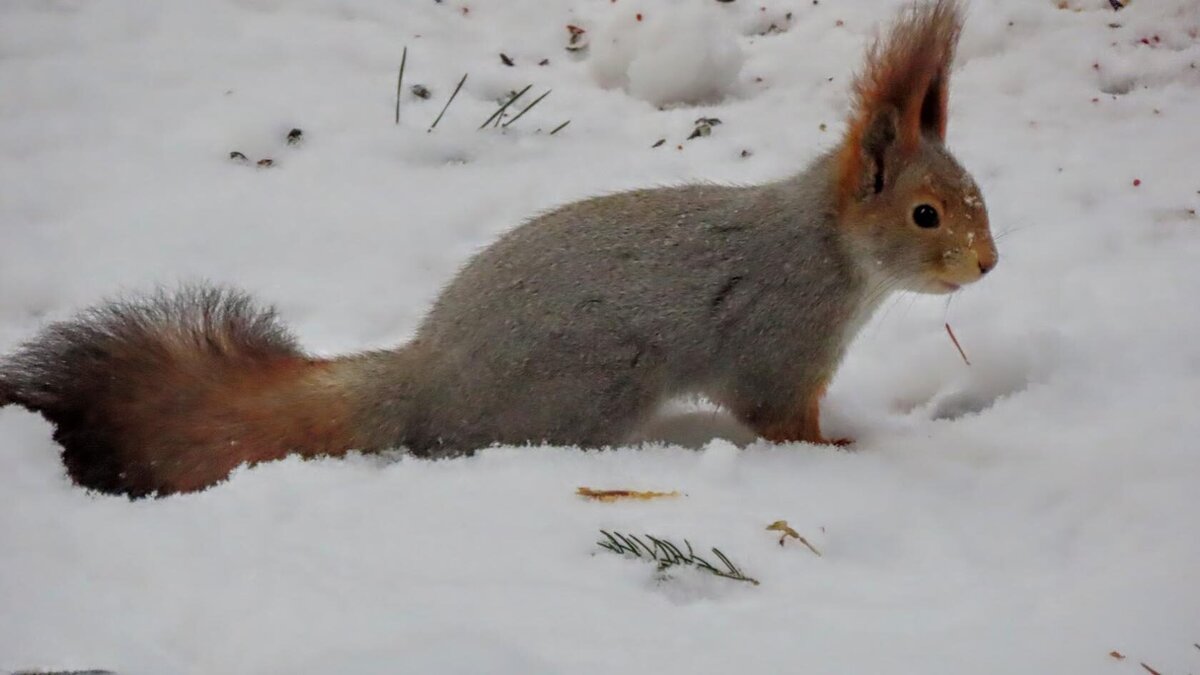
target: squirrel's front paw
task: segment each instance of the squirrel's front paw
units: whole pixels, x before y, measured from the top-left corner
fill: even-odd
[[[828,445],[843,448],[851,446],[855,443],[854,439],[845,437],[833,438],[828,438],[818,433],[802,433],[804,434],[794,433],[790,434],[782,433],[775,429],[771,429],[761,434],[764,439],[777,443],[801,442],[819,445]]]

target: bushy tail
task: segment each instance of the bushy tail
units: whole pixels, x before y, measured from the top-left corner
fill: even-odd
[[[203,489],[225,478],[237,465],[277,459],[293,452],[306,456],[342,454],[358,445],[353,429],[353,368],[342,367],[348,361],[321,361],[305,356],[271,310],[257,309],[244,294],[222,289],[188,288],[174,295],[161,293],[143,300],[114,302],[50,327],[0,365],[0,405],[16,404],[40,413],[54,424],[69,474],[80,485],[102,491],[141,496]]]

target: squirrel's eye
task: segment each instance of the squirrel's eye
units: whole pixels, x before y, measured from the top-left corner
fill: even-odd
[[[920,227],[925,228],[936,228],[939,224],[939,215],[936,209],[932,206],[928,204],[921,204],[914,208],[912,215],[913,222]]]

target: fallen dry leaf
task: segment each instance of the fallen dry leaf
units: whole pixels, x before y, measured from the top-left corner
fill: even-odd
[[[1109,653],[1109,656],[1115,659],[1120,660],[1124,660],[1126,657],[1118,651],[1114,650]]]
[[[778,545],[783,546],[787,537],[791,537],[796,539],[819,557],[823,556],[817,549],[789,525],[786,520],[778,520],[767,526],[766,530],[771,531],[777,531],[782,533]]]
[[[783,533],[781,540],[781,545],[783,540],[783,539],[789,536],[799,539],[800,535],[784,520],[777,520],[765,528],[769,531],[777,531]]]
[[[576,494],[585,498],[605,502],[612,502],[622,500],[641,500],[645,501],[663,498],[673,498],[681,495],[678,491],[665,492],[618,490],[597,490],[587,487],[578,487]]]

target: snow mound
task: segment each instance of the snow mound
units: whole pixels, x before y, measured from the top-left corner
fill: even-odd
[[[609,23],[600,28],[592,45],[592,74],[601,85],[608,88],[622,87],[633,96],[659,106],[713,102],[725,98],[732,90],[745,59],[735,31],[718,11],[697,3],[677,3],[672,5],[651,5],[648,11],[640,6],[621,6]]]

